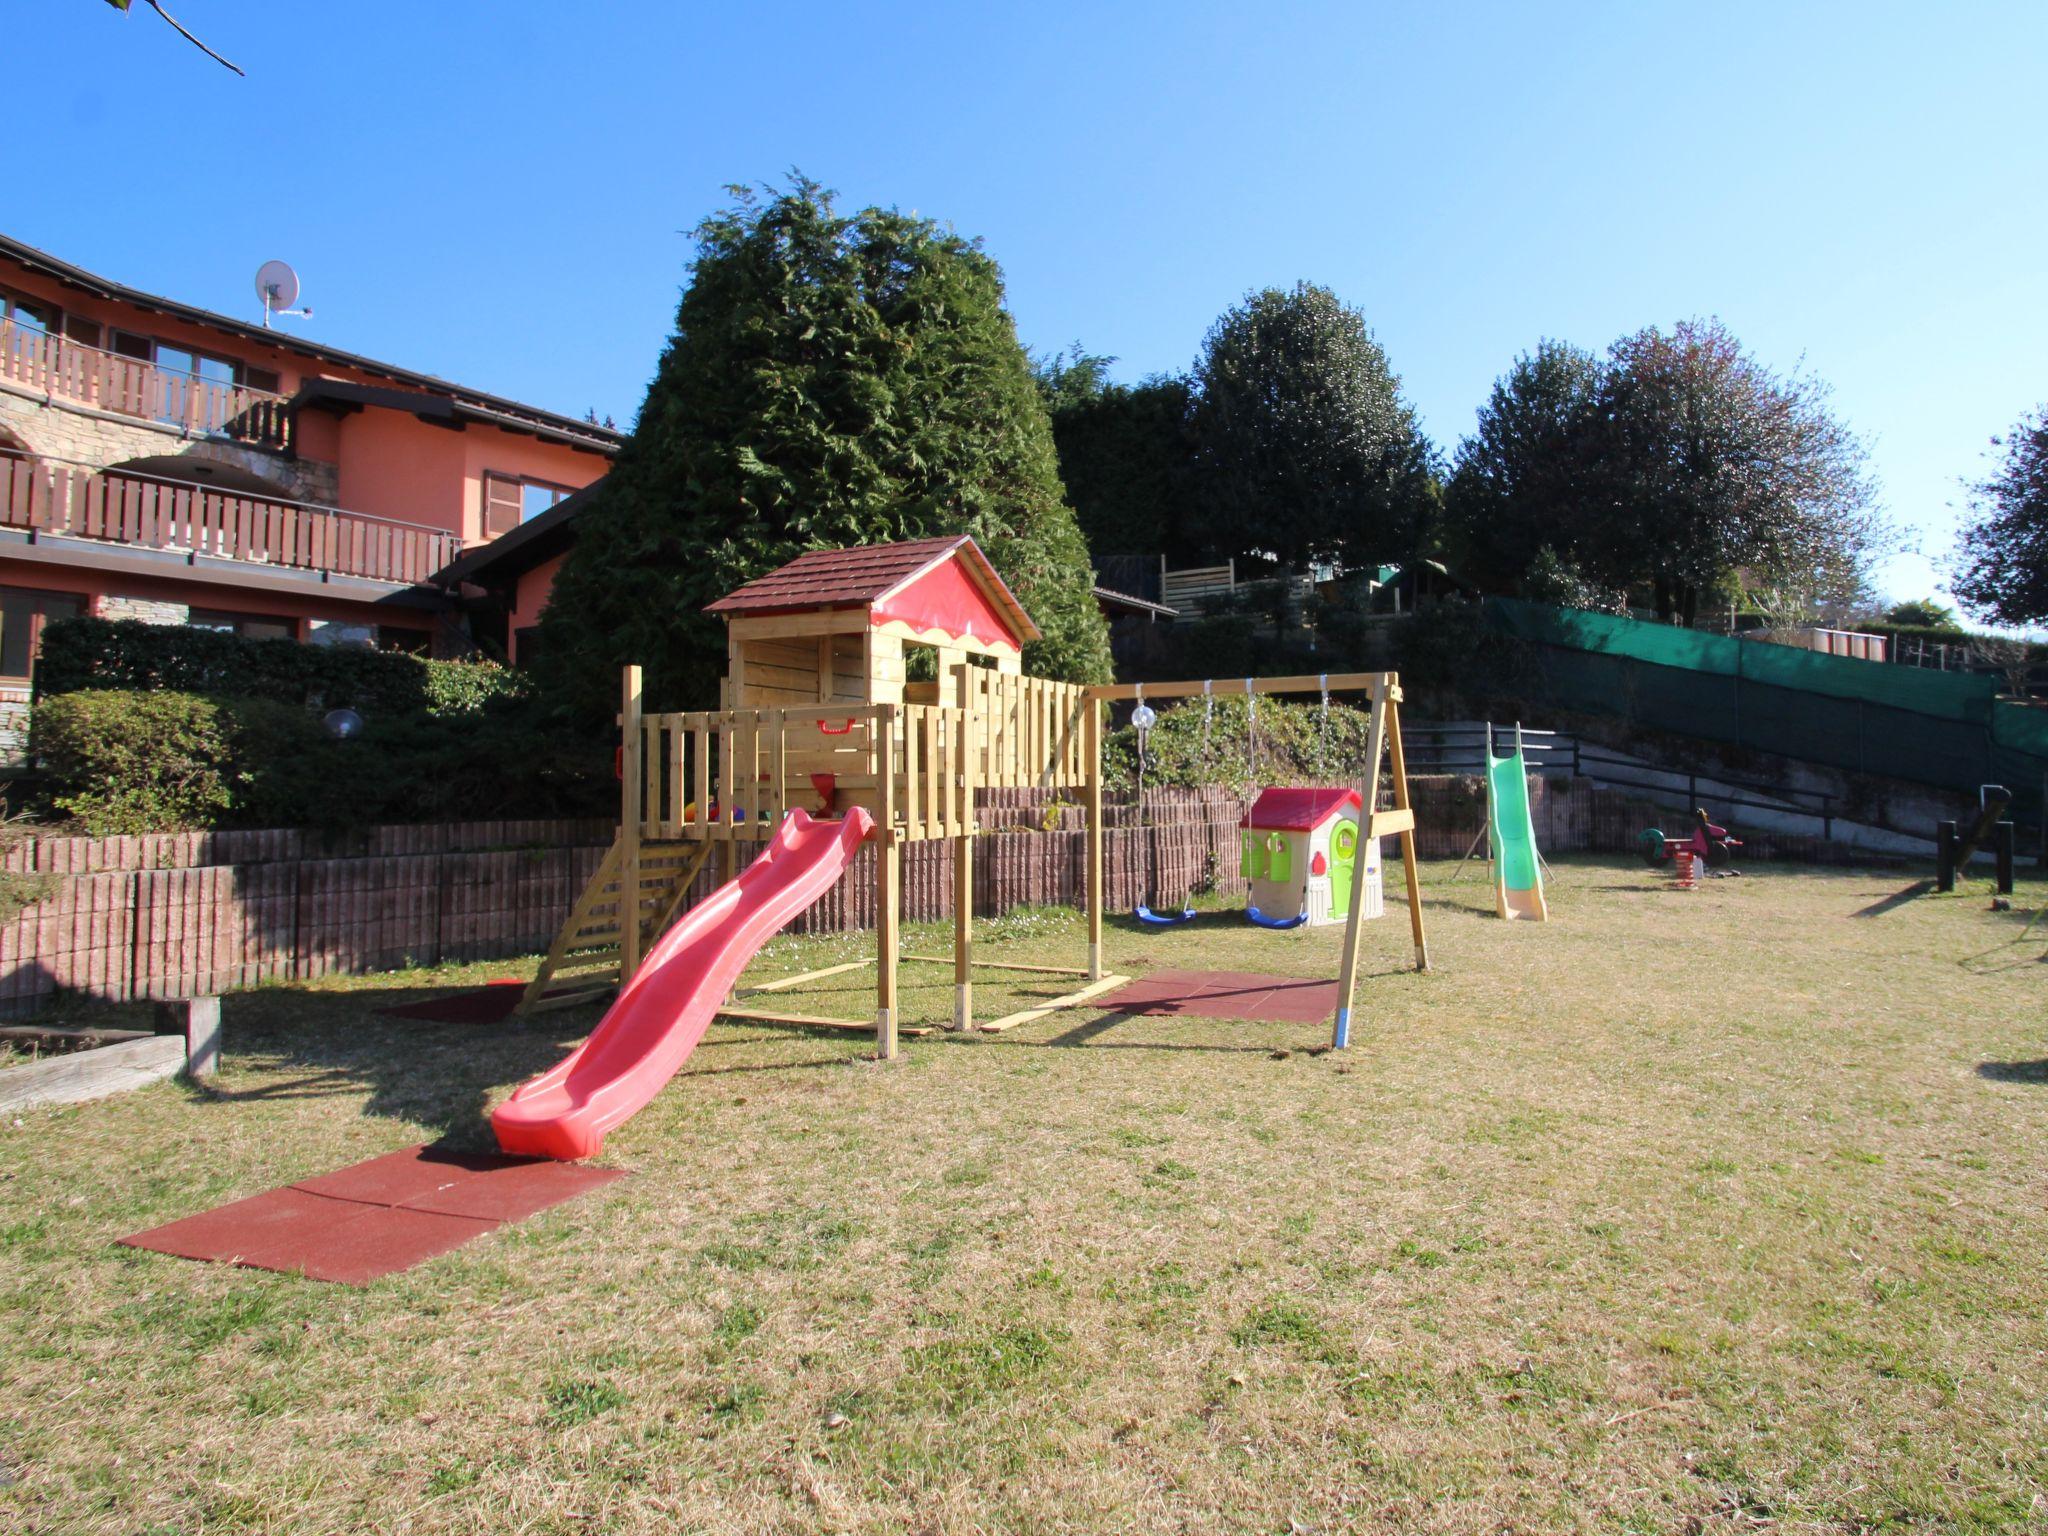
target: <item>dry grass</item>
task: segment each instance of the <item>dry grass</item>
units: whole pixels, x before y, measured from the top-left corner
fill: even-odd
[[[745,1027],[718,1030],[674,1085],[607,1148],[635,1177],[362,1292],[114,1249],[122,1233],[443,1132],[475,1139],[486,1106],[590,1023],[576,1014],[504,1031],[381,1020],[371,1004],[509,968],[388,977],[230,999],[228,1072],[215,1092],[166,1085],[103,1104],[27,1117],[0,1138],[2,1522],[30,1532],[640,1532],[2016,1530],[2048,1527],[2048,1214],[2047,923],[2026,939],[1979,894],[1879,905],[1903,876],[1771,869],[1683,896],[1645,870],[1586,862],[1561,869],[1547,928],[1498,924],[1480,883],[1431,886],[1436,973],[1404,975],[1401,911],[1368,929],[1370,980],[1351,1052],[1319,1055],[1320,1027],[1058,1016],[999,1039],[923,1038],[880,1067],[852,1040]],[[1337,935],[1256,933],[1223,922],[1112,936],[1117,969],[1197,964],[1328,975]],[[1048,914],[991,925],[990,954],[1068,963],[1079,923]],[[859,941],[779,942],[762,975],[857,955]],[[781,998],[808,1012],[863,1011],[859,976]],[[948,977],[915,969],[910,1012],[945,1017]],[[983,1013],[1036,992],[981,987]]]

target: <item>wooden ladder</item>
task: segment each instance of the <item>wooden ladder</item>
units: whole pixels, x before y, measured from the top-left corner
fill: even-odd
[[[622,944],[621,842],[616,839],[577,901],[515,1011],[521,1015],[574,1006],[603,996],[619,986]],[[640,845],[638,911],[640,927],[639,952],[643,958],[680,909],[713,844],[708,841]]]

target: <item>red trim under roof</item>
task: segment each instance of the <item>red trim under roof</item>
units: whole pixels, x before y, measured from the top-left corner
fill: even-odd
[[[1030,617],[969,536],[959,535],[897,543],[808,551],[708,605],[705,612],[726,615],[761,615],[847,607],[867,608],[875,622],[903,621],[918,629],[937,629],[957,638],[972,636],[984,642],[1003,640],[1018,647],[1040,634]]]
[[[1311,831],[1345,810],[1350,810],[1355,816],[1362,806],[1362,797],[1356,789],[1304,787],[1265,789],[1242,819],[1239,826],[1252,830]]]

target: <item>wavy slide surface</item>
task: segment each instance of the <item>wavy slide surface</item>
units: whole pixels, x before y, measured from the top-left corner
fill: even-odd
[[[1495,871],[1497,914],[1504,919],[1548,919],[1528,797],[1526,764],[1517,729],[1516,749],[1511,756],[1494,757],[1488,732],[1487,771],[1489,798],[1488,828]]]
[[[556,1067],[520,1087],[490,1117],[500,1145],[505,1153],[570,1160],[597,1155],[607,1133],[647,1104],[688,1058],[755,952],[833,886],[873,827],[867,811],[854,807],[843,820],[815,820],[803,811],[791,811],[760,855],[740,875],[693,908],[661,937],[590,1036]]]

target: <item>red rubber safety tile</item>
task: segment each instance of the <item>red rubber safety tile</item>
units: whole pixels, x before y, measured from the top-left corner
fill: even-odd
[[[521,1219],[623,1176],[624,1171],[494,1154],[464,1154],[420,1145],[121,1239],[122,1244],[175,1256],[304,1274],[313,1279],[360,1285],[442,1254],[513,1220]]]
[[[240,1260],[244,1265],[302,1273],[313,1279],[357,1285],[406,1269],[454,1249],[499,1227],[497,1222],[403,1208],[367,1206],[355,1218],[326,1225],[318,1231],[302,1233],[292,1244],[263,1249]]]
[[[530,1161],[493,1153],[463,1153],[447,1151],[429,1144],[407,1148],[329,1173],[297,1181],[291,1187],[314,1194],[389,1206],[409,1204],[471,1177],[509,1167],[524,1166]]]
[[[440,1022],[484,1024],[501,1022],[510,1017],[523,994],[526,982],[508,978],[489,981],[481,988],[378,1009],[384,1017]]]
[[[1329,1017],[1336,1007],[1336,982],[1250,973],[1169,970],[1155,971],[1102,998],[1096,1006],[1126,1013],[1279,1022],[1315,1022]]]
[[[326,1198],[287,1187],[273,1190],[121,1239],[123,1245],[187,1258],[233,1263],[249,1262],[251,1255],[273,1252],[305,1240],[321,1230],[356,1219],[377,1208]]]
[[[474,1173],[428,1194],[404,1200],[403,1208],[501,1222],[520,1220],[624,1176],[624,1170],[594,1167],[547,1160],[520,1159],[505,1167]]]

